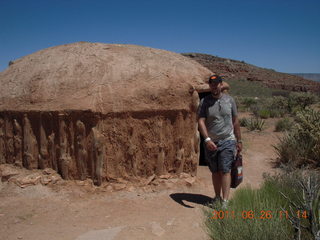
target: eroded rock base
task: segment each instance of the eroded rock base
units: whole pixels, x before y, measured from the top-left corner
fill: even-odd
[[[197,132],[196,120],[194,112],[180,111],[146,112],[114,113],[103,115],[87,111],[51,112],[23,112],[5,111],[0,113],[0,164],[6,163],[13,164],[29,169],[42,169],[51,168],[55,170],[65,179],[71,179],[84,180],[90,177],[96,185],[100,185],[104,181],[120,178],[128,179],[136,177],[146,177],[154,175],[177,174],[184,172],[196,175],[199,156],[199,136]]]

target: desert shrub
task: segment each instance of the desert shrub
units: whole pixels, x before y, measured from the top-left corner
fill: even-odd
[[[265,119],[271,117],[271,118],[278,117],[282,117],[287,113],[289,113],[288,100],[287,98],[281,96],[277,96],[277,97],[268,98],[264,99],[260,103],[256,105],[251,108],[256,117],[260,117]]]
[[[273,118],[284,117],[286,113],[285,111],[277,109],[270,109],[270,117]]]
[[[290,112],[289,109],[288,98],[286,98],[281,96],[277,96],[275,97],[264,97],[260,98],[244,97],[235,97],[236,101],[237,101],[237,105],[241,110],[250,111],[257,117],[260,117],[260,113],[263,118],[276,117],[281,117]]]
[[[279,120],[278,120],[275,126],[275,131],[278,132],[288,131],[292,129],[293,122],[288,118],[284,118]]]
[[[259,117],[259,112],[261,109],[262,108],[261,105],[256,104],[251,106],[250,106],[249,110],[253,113],[256,118]]]
[[[243,97],[239,96],[234,96],[235,104],[236,102],[237,110],[240,112],[244,112],[248,110],[247,107],[245,107],[242,103]]]
[[[320,112],[310,109],[305,109],[307,110],[297,112],[294,125],[291,131],[286,133],[277,146],[275,146],[278,156],[279,162],[284,164],[288,164],[294,167],[299,167],[308,165],[315,167],[320,167]]]
[[[263,98],[258,100],[260,101],[255,104],[250,106],[250,110],[257,118],[259,117],[265,119],[269,118],[271,113],[271,107],[270,109],[271,102],[271,98]]]
[[[261,119],[257,118],[250,118],[252,119],[248,120],[247,126],[246,126],[248,130],[252,131],[257,130],[262,131],[265,123],[265,121]]]
[[[248,125],[248,119],[246,118],[240,118],[239,121],[240,126],[243,127],[247,127]]]
[[[271,110],[266,109],[262,109],[258,111],[258,117],[262,118],[260,119],[265,119],[269,118],[271,114],[270,111]]]
[[[230,85],[230,94],[233,96],[252,97],[252,98],[257,97],[271,97],[272,95],[272,89],[269,88],[258,82],[250,81],[249,81],[245,79],[234,79],[230,80],[227,81]]]
[[[211,204],[204,210],[205,216],[205,224],[208,235],[213,239],[217,240],[256,239],[302,239],[297,237],[302,235],[305,240],[315,239],[316,234],[320,231],[319,216],[319,206],[320,179],[319,174],[312,172],[303,173],[299,172],[286,173],[274,176],[265,176],[265,180],[260,189],[254,190],[247,187],[243,188],[237,190],[229,204],[227,211],[221,208],[220,204]],[[299,226],[294,225],[298,222]]]
[[[206,223],[207,231],[211,239],[219,240],[256,239],[263,239],[267,240],[272,239],[290,239],[289,235],[293,235],[289,221],[282,216],[280,219],[281,206],[282,208],[287,210],[288,204],[285,200],[279,193],[279,184],[275,184],[271,179],[265,182],[261,189],[255,190],[247,187],[237,190],[229,203],[228,210],[229,215],[222,217],[221,211],[227,213],[218,205],[214,205],[205,212],[206,216]],[[215,220],[215,214],[218,217]],[[287,189],[286,193],[291,189]],[[216,214],[217,210],[220,214]]]
[[[290,111],[291,112],[295,113],[296,112],[302,110],[316,102],[316,96],[310,93],[300,93],[294,92],[289,94],[288,103]]]
[[[285,90],[275,90],[272,92],[272,96],[276,97],[278,96],[287,97],[285,98],[289,97],[290,92]]]
[[[257,105],[260,101],[261,100],[255,97],[245,97],[237,96],[236,98],[235,96],[237,106],[239,111],[253,111],[250,109]]]
[[[283,117],[287,114],[291,114],[293,115],[311,105],[316,102],[317,98],[316,96],[310,93],[290,93],[289,97],[277,96],[270,98],[265,98],[259,99],[259,101],[254,104],[250,104],[249,107],[253,114],[258,117],[265,119],[270,117],[274,118],[275,117]]]
[[[246,97],[242,99],[241,104],[242,104],[247,108],[249,108],[253,105],[257,104],[257,100],[254,98]]]
[[[276,96],[272,98],[269,108],[270,106],[270,109],[275,109],[280,110],[284,112],[289,112],[289,99],[286,97],[280,96]]]
[[[283,174],[279,175],[276,177],[269,177],[273,183],[278,185],[280,187],[279,192],[285,199],[287,201],[288,207],[282,209],[287,211],[288,215],[288,219],[292,227],[295,231],[293,239],[319,239],[320,235],[320,175],[318,171],[303,170],[296,170],[294,171],[290,170]]]

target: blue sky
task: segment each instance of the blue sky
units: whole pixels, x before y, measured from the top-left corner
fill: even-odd
[[[215,0],[175,0],[158,0],[121,0],[115,1],[83,0],[0,0],[0,72],[8,66],[8,62],[39,50],[53,46],[80,41],[142,45],[177,52],[199,52],[243,61],[262,67],[274,69],[281,72],[291,72],[320,73],[320,0]]]

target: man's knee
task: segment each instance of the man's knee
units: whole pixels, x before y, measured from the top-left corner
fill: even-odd
[[[225,172],[222,170],[220,170],[211,174],[214,176],[218,176],[223,177],[224,175],[228,175],[229,174],[230,176],[230,172]]]
[[[217,172],[212,172],[212,176],[215,177],[221,176],[221,172],[219,171],[215,171]]]

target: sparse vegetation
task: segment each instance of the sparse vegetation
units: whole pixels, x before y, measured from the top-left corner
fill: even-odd
[[[205,223],[209,237],[215,240],[236,240],[240,239],[253,240],[260,239],[264,240],[275,239],[291,239],[286,235],[290,230],[290,225],[285,217],[280,218],[278,215],[281,210],[280,206],[284,206],[278,202],[279,197],[275,198],[276,194],[276,189],[272,192],[264,191],[266,189],[258,190],[253,190],[249,188],[238,189],[230,203],[228,209],[228,217],[226,211],[219,206],[212,206],[206,213],[205,211],[206,219]],[[260,216],[267,217],[261,220]],[[291,231],[289,235],[294,235]],[[278,214],[273,216],[272,213]]]
[[[258,97],[259,99],[264,98],[271,98],[271,97],[276,95],[287,96],[289,95],[289,91],[276,89],[269,88],[259,82],[249,81],[245,79],[236,79],[238,80],[232,79],[234,80],[228,80],[227,82],[229,83],[230,87],[230,95],[235,96],[243,98],[253,98]]]
[[[271,98],[265,98],[260,101],[256,104],[251,106],[250,109],[255,116],[263,119],[278,117],[282,117],[286,114],[289,113],[288,106],[288,101],[286,98],[282,97],[275,97]]]
[[[293,122],[288,118],[284,118],[279,120],[278,120],[275,126],[275,131],[278,132],[290,131],[292,128]]]
[[[277,109],[271,109],[270,112],[270,116],[271,118],[284,117],[286,113],[285,111]]]
[[[306,240],[316,239],[317,234],[320,234],[320,221],[319,216],[320,208],[320,178],[318,173],[312,172],[304,173],[300,172],[286,173],[275,176],[265,176],[265,181],[261,188],[257,190],[247,188],[243,188],[236,191],[232,200],[231,200],[227,211],[222,209],[220,205],[209,205],[209,209],[205,210],[205,223],[208,233],[211,238],[216,240],[257,239],[301,239],[301,235]]]
[[[313,239],[318,240],[320,237],[320,177],[319,172],[311,171],[306,171],[304,172],[298,171],[293,173],[289,173],[289,177],[291,178],[291,185],[293,190],[294,196],[291,197],[280,191],[282,195],[289,203],[290,215],[288,220],[289,220],[294,230],[295,230],[294,239],[301,239],[302,235],[304,239]]]
[[[286,97],[286,98],[289,97],[290,92],[288,91],[278,90],[274,90],[272,94],[273,97],[279,96]]]
[[[279,157],[280,163],[292,165],[290,166],[295,167],[301,167],[306,165],[316,167],[320,167],[320,112],[311,109],[307,109],[302,111],[297,112],[293,129],[289,132],[281,139],[279,144],[275,148]]]
[[[270,117],[270,114],[271,116],[270,110],[266,109],[262,109],[258,111],[257,115],[262,119],[266,119]]]
[[[227,80],[230,85],[230,93],[232,96],[245,97],[245,98],[250,97],[252,98],[257,97],[261,98],[262,97],[270,97],[272,96],[272,92],[273,90],[257,82],[247,81],[249,80],[244,79],[241,79],[237,80]]]
[[[274,110],[278,110],[284,112],[284,113],[288,113],[289,111],[289,101],[288,97],[278,96],[274,96],[271,101],[269,107],[270,108]]]
[[[302,110],[316,102],[316,96],[310,93],[298,93],[292,92],[294,93],[290,93],[288,100],[288,107],[290,112],[293,113]]]
[[[240,126],[243,127],[247,127],[248,125],[248,119],[246,118],[240,118],[239,121]]]
[[[262,131],[265,124],[265,121],[261,119],[257,118],[250,118],[252,119],[248,120],[247,126],[246,126],[248,130],[253,131],[255,130]]]
[[[251,97],[245,97],[247,98],[243,98],[241,102],[246,108],[250,108],[252,105],[256,105],[258,103],[256,99]]]
[[[316,95],[309,93],[299,93],[293,92],[288,95],[287,93],[288,97],[282,96],[265,97],[266,96],[262,95],[263,97],[252,97],[236,96],[235,98],[240,111],[251,111],[255,116],[263,119],[279,117],[283,117],[287,115],[291,115],[294,116],[297,112],[302,110],[317,102],[318,98]]]

